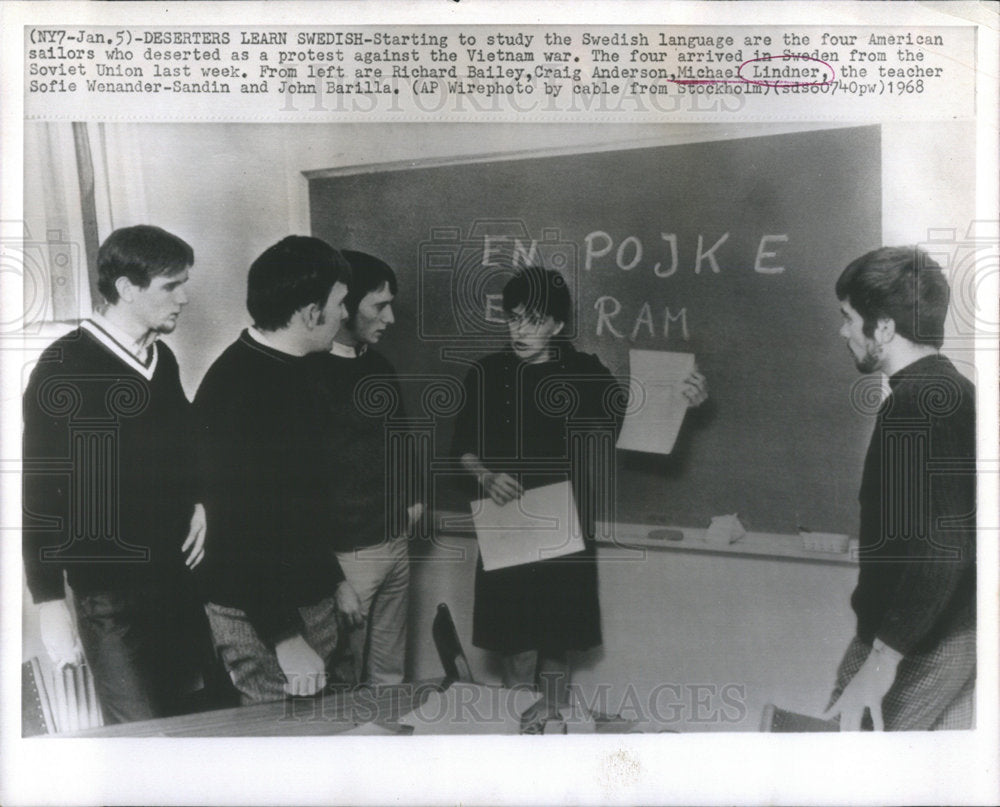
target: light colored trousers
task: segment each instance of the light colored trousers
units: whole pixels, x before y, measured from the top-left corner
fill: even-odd
[[[354,659],[356,680],[360,683],[385,684],[400,684],[404,678],[409,577],[408,538],[400,537],[381,544],[336,555],[346,578],[358,595],[366,621],[363,627],[351,631],[348,640]]]

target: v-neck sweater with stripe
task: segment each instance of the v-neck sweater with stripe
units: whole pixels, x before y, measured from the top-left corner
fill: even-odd
[[[23,500],[24,504],[23,545],[27,582],[35,602],[64,598],[63,571],[76,594],[141,587],[184,569],[181,547],[188,531],[197,491],[192,411],[181,385],[177,362],[169,347],[157,341],[143,364],[96,323],[87,321],[46,348],[32,373],[23,400]]]

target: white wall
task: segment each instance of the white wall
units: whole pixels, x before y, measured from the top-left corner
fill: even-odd
[[[970,249],[962,245],[975,218],[976,182],[985,180],[992,189],[996,186],[996,176],[978,178],[975,169],[974,126],[967,123],[942,121],[883,125],[882,153],[883,242],[887,245],[920,243],[943,265],[952,285],[952,305],[946,325],[945,351],[964,374],[975,381],[974,355],[971,324],[981,315],[972,309],[969,295],[974,289]]]
[[[858,575],[854,566],[654,548],[641,553],[603,544],[599,548],[599,591],[603,645],[574,658],[573,684],[587,704],[597,704],[597,710],[639,720],[645,731],[757,731],[763,707],[769,702],[806,714],[820,714],[826,706],[840,659],[855,629],[848,601]],[[430,638],[437,603],[448,604],[476,681],[500,684],[500,672],[496,657],[471,645],[476,554],[474,539],[447,535],[415,559],[412,568],[408,672],[416,680],[442,676],[442,666]]]

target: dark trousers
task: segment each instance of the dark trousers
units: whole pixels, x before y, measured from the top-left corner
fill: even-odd
[[[91,592],[76,596],[77,623],[85,654],[92,672],[105,723],[121,723],[180,714],[213,704],[199,705],[198,698],[214,691],[219,685],[214,669],[209,633],[203,610],[191,591],[182,585],[155,585],[136,590]]]

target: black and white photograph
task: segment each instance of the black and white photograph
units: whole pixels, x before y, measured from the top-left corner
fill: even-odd
[[[4,97],[26,95],[18,127],[19,215],[3,214],[3,272],[19,279],[19,306],[4,302],[4,744],[30,769],[5,803],[789,803],[806,801],[982,803],[993,774],[959,775],[996,751],[997,235],[995,154],[984,160],[982,73],[958,74],[948,47],[976,43],[974,22],[903,25],[859,16],[855,28],[774,14],[775,35],[757,21],[618,25],[527,24],[332,23],[312,28],[305,16],[255,25],[205,10],[187,20],[181,3],[152,4],[177,15],[110,34],[113,19],[23,29],[24,88],[3,84]],[[225,94],[278,93],[265,115],[199,115]],[[943,75],[955,82],[951,109],[902,114],[906,104]],[[47,754],[67,762],[80,788],[44,784]],[[834,74],[840,92],[859,105],[830,116],[822,107]],[[864,107],[863,77],[873,77],[894,96]],[[525,111],[526,85],[543,92],[552,111]],[[373,56],[337,68],[339,46]],[[631,92],[648,107],[601,109]],[[656,53],[694,62],[667,75]],[[773,92],[783,114],[751,113]],[[81,114],[80,83],[100,102]]]

